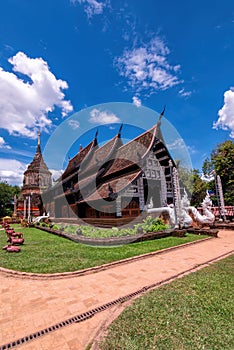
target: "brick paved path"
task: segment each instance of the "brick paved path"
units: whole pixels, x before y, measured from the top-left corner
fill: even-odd
[[[219,238],[214,238],[192,245],[177,249],[119,266],[112,267],[106,270],[82,276],[58,279],[34,280],[27,277],[19,278],[0,272],[0,346],[13,341],[77,315],[138,290],[143,287],[169,278],[225,254],[229,254],[234,248],[234,231],[219,231]],[[79,323],[75,323],[45,335],[28,343],[16,347],[23,350],[51,350],[84,350],[103,324],[111,315],[115,307],[97,314],[88,320]]]

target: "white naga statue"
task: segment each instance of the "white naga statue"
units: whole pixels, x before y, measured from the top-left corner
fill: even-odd
[[[42,216],[40,216],[33,218],[33,222],[37,222],[44,221],[42,220],[50,217],[49,211],[46,216],[46,212],[45,214],[44,212]]]
[[[213,224],[215,217],[211,210],[212,202],[209,193],[207,192],[206,196],[202,203],[203,215],[200,214],[198,210],[195,207],[191,206],[188,197],[187,193],[184,188],[184,193],[181,199],[181,209],[179,215],[177,215],[173,204],[168,205],[167,207],[153,208],[151,202],[147,209],[147,213],[157,215],[155,216],[160,216],[163,212],[167,212],[170,218],[170,224],[173,226],[178,226],[181,228],[187,228],[192,226],[193,220],[199,225],[204,224]],[[189,214],[192,213],[193,219]]]
[[[166,212],[168,215],[170,219],[170,225],[173,226],[183,227],[186,228],[192,225],[192,219],[188,213],[187,211],[190,205],[186,191],[184,189],[184,194],[182,198],[181,199],[181,209],[179,213],[177,213],[173,204],[169,204],[169,205],[165,207],[153,208],[152,203],[151,199],[150,202],[147,207],[147,213],[152,214],[152,212],[155,216],[159,216]]]
[[[181,199],[181,215],[179,219],[180,219],[180,226],[184,227],[185,228],[192,226],[192,223],[193,221],[191,217],[188,213],[188,211],[190,207],[190,201],[189,201],[187,193],[185,189],[184,188],[184,193],[182,198]]]
[[[193,215],[195,221],[199,224],[213,224],[215,220],[215,215],[211,212],[212,202],[209,194],[207,190],[206,195],[202,203],[203,215],[201,215],[197,209],[195,207],[189,206],[188,209]]]
[[[180,227],[181,228],[187,228],[191,226],[193,221],[191,217],[188,213],[188,210],[190,206],[190,201],[189,201],[187,193],[185,189],[184,188],[184,193],[182,198],[181,199],[180,211],[177,215],[177,217],[176,219],[174,205],[172,204],[167,207],[168,212],[170,216],[170,220],[172,225],[175,225]]]
[[[154,205],[153,202],[153,200],[152,195],[149,202],[148,206],[147,204],[147,209],[152,209]]]

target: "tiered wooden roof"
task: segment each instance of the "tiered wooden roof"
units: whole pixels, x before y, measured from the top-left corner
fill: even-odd
[[[73,178],[77,179],[73,185],[72,193],[79,193],[82,195],[77,197],[77,202],[81,203],[85,201],[95,201],[101,198],[106,199],[110,198],[110,192],[117,193],[125,190],[131,182],[135,181],[142,173],[145,159],[152,150],[155,153],[161,165],[167,167],[166,172],[166,176],[170,176],[168,164],[169,158],[174,163],[165,145],[160,128],[163,111],[160,116],[158,122],[151,129],[144,132],[136,138],[125,144],[122,143],[120,132],[122,128],[122,126],[116,136],[100,147],[98,146],[96,136],[90,144],[78,152],[76,156],[72,158],[62,176],[62,183],[65,183]]]
[[[102,146],[101,147],[97,147],[93,149],[92,156],[87,164],[88,165],[82,166],[81,164],[81,168],[79,173],[79,177],[82,178],[87,175],[97,173],[101,166],[105,164],[114,154],[117,149],[122,145],[122,141],[119,132],[117,135]]]
[[[133,140],[121,146],[116,153],[115,157],[112,164],[109,168],[105,173],[105,177],[109,175],[114,175],[114,173],[121,171],[134,165],[139,165],[141,161],[150,150],[154,141],[155,137],[156,129],[156,125],[154,127],[140,135]]]
[[[119,193],[125,189],[130,184],[135,180],[137,179],[141,172],[141,170],[137,170],[129,174],[123,175],[125,176],[120,176],[102,184],[90,195],[85,198],[85,202],[90,202],[95,201],[101,199],[108,199],[110,195],[110,188],[115,193]]]
[[[92,141],[84,148],[80,150],[79,151],[72,159],[70,159],[68,164],[62,176],[63,179],[70,175],[76,171],[84,160],[94,147],[98,147],[96,137],[95,137],[93,141]]]
[[[116,151],[112,159],[110,159],[110,165],[107,164],[104,172],[100,176],[100,178],[96,178],[97,187],[93,186],[90,187],[91,192],[87,196],[82,202],[85,200],[87,202],[91,201],[95,201],[101,198],[106,199],[110,198],[110,188],[114,193],[118,193],[122,191],[129,186],[129,184],[138,178],[142,171],[141,166],[142,161],[151,149],[155,140],[155,136],[157,127],[155,126],[148,131],[147,131],[142,134],[126,144],[120,146]],[[95,174],[94,176],[90,176],[90,180],[89,184],[94,184],[95,178]],[[82,182],[78,184],[82,187]]]

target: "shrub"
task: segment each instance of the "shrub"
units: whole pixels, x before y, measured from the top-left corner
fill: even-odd
[[[153,218],[150,216],[147,217],[147,218],[143,220],[143,224],[137,225],[142,227],[144,232],[154,232],[164,230],[168,228],[168,226],[161,220],[163,219],[157,218]]]

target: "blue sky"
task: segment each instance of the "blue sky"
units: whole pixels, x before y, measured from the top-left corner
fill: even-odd
[[[160,112],[166,103],[166,119],[177,129],[179,136],[173,142],[181,145],[180,136],[188,147],[194,168],[201,169],[204,160],[218,143],[234,137],[234,91],[233,87],[234,71],[234,6],[232,0],[163,1],[149,0],[40,0],[10,0],[1,2],[0,10],[0,177],[13,184],[22,184],[22,176],[27,164],[32,160],[36,147],[37,130],[41,130],[42,149],[55,131],[65,121],[80,135],[84,132],[83,125],[90,129],[99,124],[126,122],[148,127],[152,120],[144,121],[144,107]],[[111,102],[131,103],[138,110],[137,117],[123,118],[108,108]],[[90,106],[89,115],[78,114],[77,119],[70,116]],[[127,136],[127,127],[123,131],[123,137]],[[168,144],[173,153],[173,143]],[[94,106],[108,103],[101,108]],[[75,155],[72,149],[70,156]],[[114,136],[116,130],[112,127]]]

